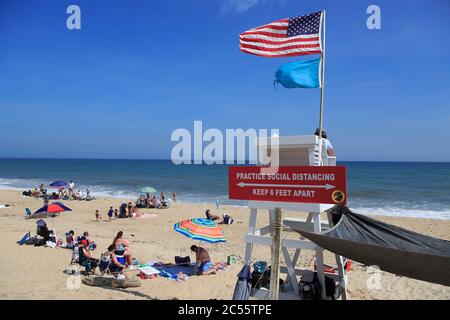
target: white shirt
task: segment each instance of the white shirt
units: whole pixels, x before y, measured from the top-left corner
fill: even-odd
[[[327,152],[328,150],[333,148],[331,143],[328,139],[322,138],[323,140],[323,144],[324,142]]]
[[[328,151],[333,148],[331,143],[328,139],[322,138],[322,145],[324,145],[326,149],[327,154],[322,154],[322,158],[326,158],[328,155]],[[321,154],[321,153],[319,149],[319,145],[318,143],[315,147],[314,153],[315,155],[315,161],[314,165],[318,166],[319,165],[321,164],[322,160],[319,159],[319,154]]]
[[[74,187],[74,183],[72,182],[70,183],[69,184],[69,188],[73,189]]]

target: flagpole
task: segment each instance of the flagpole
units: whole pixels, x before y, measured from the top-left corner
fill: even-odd
[[[322,47],[321,54],[321,80],[320,101],[320,110],[319,131],[319,136],[320,140],[322,138],[323,122],[323,112],[324,90],[324,82],[325,60],[325,36],[326,32],[325,27],[325,22],[326,14],[325,10],[323,10],[322,15],[322,26],[321,43]]]

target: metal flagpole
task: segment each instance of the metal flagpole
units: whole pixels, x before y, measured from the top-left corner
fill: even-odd
[[[319,136],[320,140],[322,138],[323,122],[323,112],[324,90],[324,82],[325,60],[325,36],[326,32],[325,27],[325,23],[326,13],[324,9],[322,12],[322,23],[321,30],[322,28],[321,41],[322,48],[321,53],[321,80],[320,101],[320,110],[319,131]]]

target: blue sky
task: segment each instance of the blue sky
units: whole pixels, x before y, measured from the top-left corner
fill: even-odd
[[[323,9],[327,10],[327,53],[324,123],[340,160],[450,161],[449,139],[450,135],[450,25],[448,1],[373,1],[225,0],[106,1],[100,0],[48,0],[30,1],[2,0],[0,8],[0,157],[131,158],[168,158],[174,144],[170,140],[171,132],[177,128],[193,129],[193,120],[202,120],[205,128],[279,128],[282,135],[309,134],[317,127],[319,108],[319,89],[274,89],[272,82],[275,69],[283,63],[305,58],[262,58],[239,52],[239,32],[273,21]],[[70,31],[66,27],[66,7],[75,3],[81,7],[81,30]],[[381,30],[368,30],[366,26],[366,9],[372,3],[381,7]]]

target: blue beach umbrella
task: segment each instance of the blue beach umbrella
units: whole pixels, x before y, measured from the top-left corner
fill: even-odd
[[[68,184],[68,182],[64,181],[56,181],[52,183],[48,186],[59,188],[57,187],[66,187]]]

